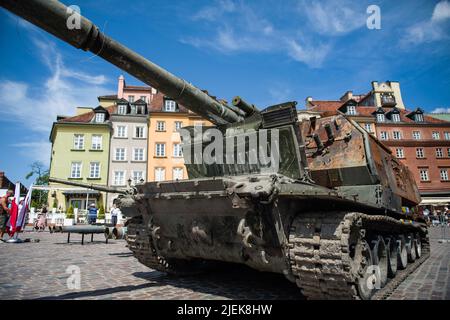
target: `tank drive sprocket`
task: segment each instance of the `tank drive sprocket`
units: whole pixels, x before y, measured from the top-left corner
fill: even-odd
[[[142,218],[143,217],[133,217],[127,221],[127,236],[126,240],[129,248],[133,253],[134,256],[139,262],[152,269],[164,272],[170,275],[181,276],[188,276],[204,272],[208,266],[206,261],[191,261],[176,259],[172,259],[168,260],[158,254],[151,240],[149,231]]]

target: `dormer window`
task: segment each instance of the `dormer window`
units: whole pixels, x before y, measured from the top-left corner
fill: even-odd
[[[347,108],[347,115],[356,115],[356,106],[352,105],[348,105]]]
[[[424,120],[423,114],[421,113],[416,113],[414,116],[414,120],[417,122],[423,122]]]
[[[392,116],[392,121],[395,122],[400,122],[400,114],[396,113],[393,113]]]
[[[164,109],[164,111],[169,112],[175,112],[176,110],[176,102],[172,100],[165,100]]]
[[[119,105],[118,108],[118,114],[126,114],[127,108],[127,106],[125,105]]]
[[[376,116],[377,122],[384,122],[385,120],[385,115],[382,113],[377,113]]]
[[[103,113],[96,113],[95,118],[95,122],[99,123],[103,123],[105,120],[105,114]]]

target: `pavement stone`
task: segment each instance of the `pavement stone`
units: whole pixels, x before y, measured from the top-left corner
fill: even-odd
[[[87,242],[81,246],[81,237],[71,236],[71,243],[67,244],[67,237],[63,234],[43,232],[26,232],[21,235],[21,239],[30,238],[41,241],[19,244],[9,244],[0,242],[0,299],[132,299],[163,300],[241,299],[270,300],[274,299],[297,300],[303,299],[299,289],[280,275],[254,271],[244,266],[225,264],[205,274],[180,278],[172,277],[144,266],[136,260],[128,249],[124,240],[112,240],[106,245],[102,235],[94,235],[94,243]],[[441,233],[440,227],[431,228],[431,257],[399,286],[389,298],[394,300],[411,299],[450,299],[450,243],[438,243]],[[80,268],[80,289],[70,289],[66,283],[71,275],[70,268]],[[450,240],[450,233],[447,229],[447,236]]]

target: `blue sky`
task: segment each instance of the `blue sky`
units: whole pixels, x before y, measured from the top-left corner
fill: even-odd
[[[317,99],[337,99],[347,90],[365,94],[370,88],[370,81],[400,81],[405,104],[410,108],[420,106],[429,112],[450,109],[450,2],[425,0],[385,1],[372,1],[242,0],[128,1],[116,0],[78,1],[74,2],[62,1],[67,5],[79,5],[82,14],[94,22],[105,32],[168,70],[219,97],[230,100],[235,95],[240,95],[261,108],[272,104],[296,99],[302,107],[307,96]],[[0,9],[0,134],[3,143],[0,159],[0,168],[13,180],[23,181],[31,163],[36,159],[48,164],[50,156],[49,132],[57,114],[72,115],[76,106],[97,106],[97,95],[116,93],[117,77],[123,72],[88,53],[75,49]],[[370,15],[366,11],[369,5],[378,5],[381,11],[381,30],[369,30],[365,22]],[[125,73],[128,85],[140,83]]]

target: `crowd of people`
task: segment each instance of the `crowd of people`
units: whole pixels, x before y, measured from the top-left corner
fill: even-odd
[[[7,234],[9,224],[8,223],[10,216],[11,212],[11,208],[12,198],[14,194],[13,190],[7,190],[6,194],[2,197],[0,197],[0,241],[4,241],[4,236],[6,232]],[[33,226],[36,230],[44,230],[46,225],[47,211],[46,206],[43,206],[39,213],[35,222]],[[90,224],[95,224],[97,220],[98,214],[98,210],[95,204],[91,204],[87,212],[87,222]],[[118,221],[118,217],[121,216],[121,211],[119,207],[114,203],[110,213],[111,213],[111,225],[116,226]]]
[[[450,211],[448,207],[444,207],[444,209],[443,210],[439,210],[433,209],[431,211],[427,208],[424,209],[422,214],[425,220],[429,225],[434,226],[450,226]]]

